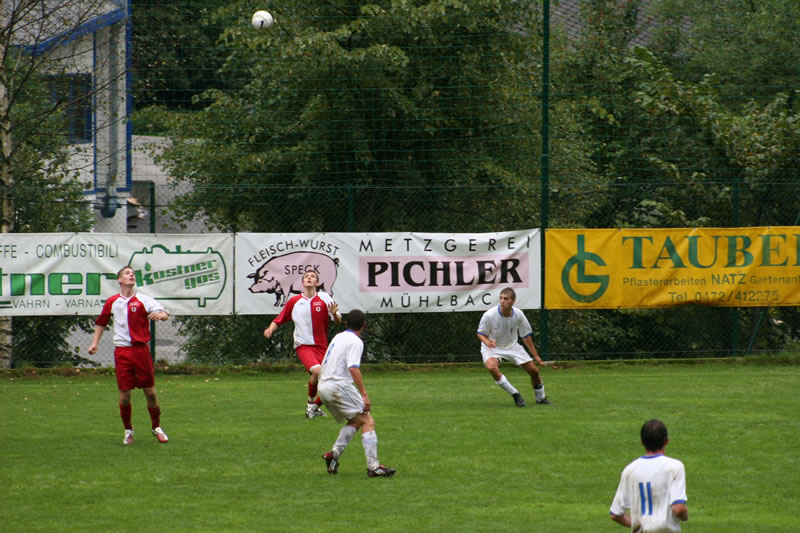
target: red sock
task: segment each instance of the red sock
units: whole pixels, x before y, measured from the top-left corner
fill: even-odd
[[[161,412],[160,407],[147,407],[151,418],[152,430],[160,426],[160,416]]]
[[[308,384],[308,397],[310,398],[314,398],[317,396],[317,392],[318,388],[316,384],[312,384],[310,381]]]
[[[132,405],[130,404],[124,405],[120,403],[119,405],[120,413],[121,418],[125,429],[132,429],[131,421]]]

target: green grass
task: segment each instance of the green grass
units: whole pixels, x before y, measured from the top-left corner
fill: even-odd
[[[663,419],[671,432],[667,452],[686,464],[690,518],[684,532],[797,532],[797,511],[800,507],[800,422],[800,367],[730,364],[580,366],[543,372],[553,405],[518,409],[482,368],[446,368],[367,372],[365,378],[374,406],[381,461],[399,471],[393,479],[368,479],[358,435],[343,456],[339,476],[326,475],[321,454],[329,449],[340,427],[330,418],[308,420],[303,417],[305,378],[303,373],[216,376],[158,375],[157,382],[169,444],[159,445],[150,433],[144,398],[138,390],[134,396],[135,444],[124,448],[114,379],[109,375],[0,377],[0,523],[3,531],[456,531],[623,532],[607,515],[622,467],[643,452],[637,438],[640,425],[651,416]],[[505,365],[507,377],[531,399],[529,382],[521,370]]]

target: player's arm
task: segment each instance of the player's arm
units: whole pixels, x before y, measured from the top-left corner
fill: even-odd
[[[169,313],[164,309],[158,310],[152,312],[148,314],[148,319],[153,320],[160,320],[165,321],[169,319]]]
[[[673,513],[679,520],[684,521],[688,521],[688,506],[684,503],[674,503],[671,507]]]
[[[539,355],[532,340],[530,335],[522,338],[523,342],[530,352],[537,363],[541,366],[544,364]]]
[[[270,324],[264,331],[264,336],[269,339],[274,333],[278,328],[278,324],[274,321],[270,323]]]
[[[342,325],[342,315],[338,312],[339,307],[336,302],[332,302],[329,307],[329,311],[334,320],[337,325]]]
[[[350,366],[349,371],[354,383],[361,394],[364,404],[364,412],[366,413],[370,412],[371,408],[371,403],[364,385],[362,375],[360,368],[355,366]]]
[[[95,330],[92,341],[90,345],[87,350],[90,355],[94,355],[97,350],[99,342],[105,330],[105,326],[95,325]]]
[[[484,334],[479,331],[478,333],[477,331],[477,338],[478,338],[480,342],[484,344],[490,348],[496,348],[496,344],[494,340],[491,340],[488,336]]]
[[[269,339],[282,324],[292,320],[292,314],[293,308],[297,299],[296,297],[292,297],[285,305],[277,316],[264,331],[264,336]]]
[[[610,516],[612,520],[616,522],[622,526],[630,528],[631,526],[631,518],[628,513],[624,513],[620,515],[616,515],[611,512]]]

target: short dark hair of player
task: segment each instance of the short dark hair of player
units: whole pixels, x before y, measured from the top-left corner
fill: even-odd
[[[354,331],[358,331],[362,329],[365,323],[366,319],[365,313],[358,309],[354,309],[349,311],[346,318],[346,323],[349,329]]]
[[[516,294],[513,288],[509,287],[505,287],[507,288],[502,289],[500,293],[501,295],[503,294],[507,294],[515,303],[516,299]]]
[[[125,270],[129,269],[133,270],[133,267],[129,265],[120,269],[117,274],[117,279],[119,280]]]
[[[642,443],[648,452],[653,452],[658,451],[665,447],[668,437],[667,429],[664,423],[657,419],[651,419],[642,426],[640,433]]]

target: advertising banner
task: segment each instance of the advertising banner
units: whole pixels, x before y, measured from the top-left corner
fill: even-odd
[[[546,276],[545,307],[556,309],[581,308],[648,308],[698,304],[735,307],[800,306],[800,227],[750,227],[742,228],[645,229],[551,229],[546,232]]]
[[[233,310],[232,266],[229,262],[233,256],[233,235],[222,234],[194,235],[53,233],[49,234],[3,234],[0,240],[0,314],[13,316],[34,315],[98,315],[106,298],[120,291],[115,274],[124,266],[131,265],[136,272],[137,290],[156,298],[173,314],[192,315],[232,314]]]
[[[541,306],[540,273],[540,231],[535,229],[509,232],[477,234],[407,233],[339,233],[271,234],[240,233],[236,235],[236,314],[278,314],[288,298],[302,291],[301,279],[304,272],[312,269],[319,274],[321,289],[331,294],[344,311],[355,308],[378,313],[444,312],[485,310],[497,304],[500,290],[505,287],[515,288],[518,308],[535,309]]]

